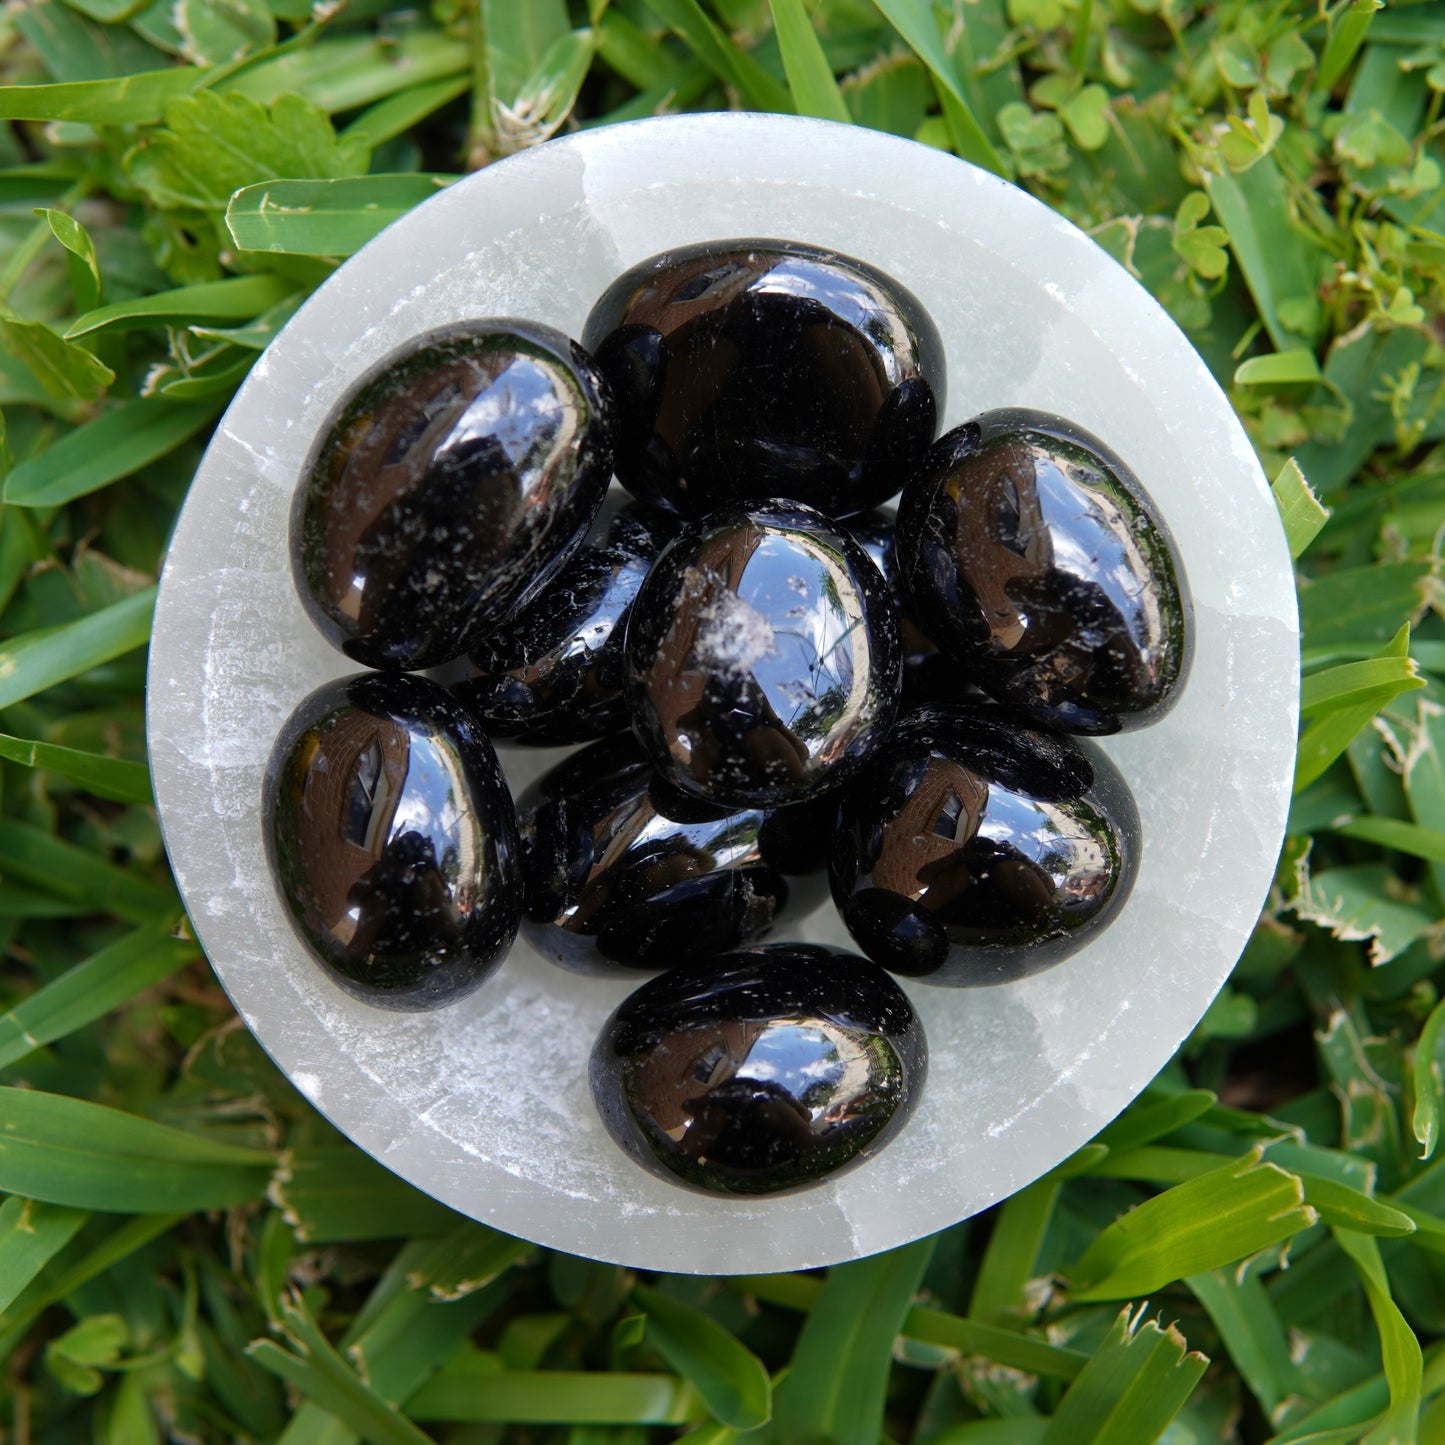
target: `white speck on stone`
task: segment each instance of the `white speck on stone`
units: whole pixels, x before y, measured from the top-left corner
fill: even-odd
[[[776,650],[776,640],[773,627],[766,617],[746,600],[727,588],[720,588],[704,603],[697,613],[698,627],[693,647],[694,659],[704,667],[724,671],[744,672]]]

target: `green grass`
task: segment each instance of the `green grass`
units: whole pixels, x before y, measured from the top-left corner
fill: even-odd
[[[286,1441],[286,1445],[723,1442],[980,1445],[1445,1440],[1445,1161],[1437,1155],[1445,1074],[1445,630],[1440,552],[1445,516],[1445,3],[1115,0],[434,0],[429,11],[372,0],[28,0],[0,17],[0,926],[0,1431],[6,1442]],[[212,422],[267,341],[342,256],[457,174],[573,126],[736,105],[844,118],[947,148],[1015,179],[1088,231],[1159,296],[1229,393],[1275,486],[1300,571],[1305,711],[1291,830],[1268,909],[1228,986],[1174,1061],[1098,1142],[991,1212],[919,1245],[809,1277],[653,1278],[536,1249],[454,1216],[359,1154],[310,1110],[238,1025],[185,930],[148,798],[140,695],[154,586],[167,535]]]

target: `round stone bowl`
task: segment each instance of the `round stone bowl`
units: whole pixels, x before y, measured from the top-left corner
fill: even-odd
[[[1265,480],[1240,425],[1198,355],[1146,291],[1081,232],[1006,182],[934,149],[863,129],[775,115],[712,114],[652,119],[555,140],[455,183],[387,229],[320,288],[261,357],[217,430],[180,517],[163,574],[150,657],[148,731],[155,790],[171,862],[201,942],[241,1016],[296,1086],[343,1132],[397,1174],[464,1214],[549,1247],[649,1269],[713,1274],[795,1270],[866,1256],[942,1229],[1020,1189],[1085,1143],[1148,1083],[1198,1021],[1239,955],[1267,892],[1286,820],[1296,727],[1297,623],[1290,559]],[[1143,864],[1131,900],[1108,931],[1056,969],[1011,985],[966,991],[904,983],[925,1023],[932,1057],[925,1095],[909,1125],[878,1157],[822,1186],[775,1199],[701,1196],[646,1173],[610,1141],[589,1097],[586,1062],[599,1026],[630,985],[563,972],[519,942],[498,974],[462,1002],[434,1014],[393,1014],[353,1000],[331,984],[296,938],[267,869],[261,822],[262,776],[275,739],[294,706],[322,681],[357,669],[318,636],[294,591],[287,544],[291,501],[313,439],[351,382],[413,334],[466,318],[510,315],[546,322],[576,337],[595,298],[623,269],[670,246],[735,237],[795,238],[873,262],[913,291],[934,316],[948,348],[947,427],[989,408],[1022,405],[1071,417],[1120,454],[1152,493],[1180,546],[1195,604],[1198,644],[1182,700],[1158,726],[1102,743],[1133,786],[1143,821]],[[507,749],[502,760],[517,789],[558,756]],[[795,936],[847,945],[832,908],[817,913]]]

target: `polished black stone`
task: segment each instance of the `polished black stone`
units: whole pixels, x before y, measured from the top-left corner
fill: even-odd
[[[1071,732],[1103,734],[1143,727],[1161,718],[1182,689],[1192,648],[1192,608],[1178,552],[1155,505],[1127,467],[1095,438],[1069,423],[1037,412],[1011,409],[987,413],[938,440],[900,502],[897,546],[902,575],[915,615],[943,650],[972,669],[979,686],[1002,702],[1031,710],[1038,720]]]
[[[935,434],[944,401],[944,355],[940,335],[916,297],[879,270],[861,261],[795,242],[740,239],[689,245],[640,262],[615,281],[595,304],[582,337],[615,390],[623,422],[616,469],[622,484],[643,499],[693,517],[735,501],[788,496],[837,516],[861,510],[894,494]]]
[[[555,578],[500,630],[481,640],[467,655],[437,669],[432,675],[455,692],[495,741],[512,741],[522,745],[557,746],[586,742],[629,726],[622,692],[623,644],[627,614],[649,568],[678,527],[675,517],[633,502],[619,510],[605,507],[588,539]]]
[[[914,663],[937,652],[937,647],[912,616],[908,597],[902,579],[896,552],[896,510],[891,507],[876,507],[847,518],[845,525],[848,531],[860,544],[884,576],[899,624],[906,670]]]
[[[1030,726],[1018,715],[997,707],[938,704],[921,708],[900,722],[875,761],[843,796],[829,871],[834,900],[853,938],[870,958],[896,972],[952,987],[1009,982],[1056,965],[1094,937],[1119,913],[1133,885],[1143,841],[1133,797],[1119,772],[1095,744]]]
[[[635,729],[666,776],[685,790],[727,806],[776,806],[808,799],[845,781],[881,741],[895,714],[901,663],[898,630],[885,583],[876,566],[842,526],[799,504],[780,502],[726,508],[684,531],[662,554],[639,591],[628,625],[626,691]]]
[[[769,1194],[816,1185],[876,1154],[902,1128],[922,1092],[928,1059],[923,1029],[906,996],[888,976],[866,960],[814,947],[783,944],[670,970],[639,987],[605,1023],[591,1059],[591,1083],[599,1112],[613,1138],[639,1164],[664,1178],[714,1193]]]
[[[332,643],[361,664],[384,669],[420,669],[458,656],[476,639],[497,627],[553,576],[580,544],[605,495],[611,473],[614,433],[612,404],[590,358],[561,332],[536,323],[506,319],[462,323],[415,338],[355,385],[319,439],[298,492],[292,522],[293,563],[298,589],[314,622]]]
[[[368,1003],[409,1011],[441,1007],[463,996],[499,967],[517,932],[521,903],[520,855],[513,804],[489,744],[462,708],[443,689],[417,676],[372,673],[326,685],[306,698],[290,718],[273,751],[265,782],[264,823],[270,866],[297,932],[340,986]]]
[[[565,760],[522,793],[518,806],[525,886],[523,933],[540,954],[579,972],[616,976],[637,969],[662,969],[751,944],[806,915],[826,899],[827,844],[835,811],[829,799],[784,809],[731,812],[683,793],[660,779],[632,734],[598,741]]]
[[[940,702],[986,703],[990,700],[974,681],[975,674],[970,665],[940,651],[910,656],[905,663],[900,713],[906,713],[927,703]]]

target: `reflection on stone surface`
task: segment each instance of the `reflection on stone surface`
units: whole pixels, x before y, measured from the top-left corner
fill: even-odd
[[[897,528],[901,572],[916,616],[942,649],[975,671],[977,683],[998,700],[1030,710],[1040,722],[1072,732],[1102,734],[1138,728],[1156,721],[1172,706],[1182,688],[1192,648],[1192,608],[1178,552],[1157,509],[1131,471],[1094,437],[1065,421],[1020,408],[987,413],[940,438],[903,494]]]
[[[292,525],[293,560],[298,589],[314,622],[333,644],[364,665],[391,669],[420,668],[457,656],[545,585],[580,543],[605,496],[612,463],[614,418],[604,383],[581,348],[550,327],[525,321],[497,320],[459,324],[415,338],[355,386],[321,437],[298,491]]]
[[[858,511],[894,494],[933,437],[944,405],[944,356],[939,333],[915,296],[868,264],[811,246],[777,240],[733,240],[685,246],[639,263],[610,285],[589,316],[582,337],[617,394],[623,423],[616,471],[624,486],[643,499],[693,517],[740,500],[792,497],[836,516]]]
[[[826,898],[826,846],[835,813],[829,799],[785,809],[730,812],[681,792],[662,781],[633,736],[628,734],[598,742],[564,761],[522,793],[518,808],[525,886],[523,933],[540,954],[577,971],[615,976],[630,969],[662,969],[744,946],[805,915]]]
[[[660,557],[638,595],[628,628],[626,691],[636,731],[666,776],[687,791],[728,806],[776,806],[809,798],[846,780],[880,742],[895,713],[901,663],[898,633],[883,577],[841,526],[799,504],[773,503],[726,509],[685,532]]]
[[[588,741],[628,726],[622,693],[623,645],[627,615],[649,568],[677,528],[675,518],[633,502],[613,514],[609,503],[589,539],[548,586],[503,628],[480,641],[467,655],[436,670],[435,679],[450,687],[477,717],[492,739],[539,746],[558,746]]]
[[[845,525],[884,575],[899,625],[903,651],[903,664],[900,707],[903,711],[929,701],[984,701],[986,695],[975,685],[971,666],[939,651],[914,618],[901,574],[896,543],[897,512],[891,507],[877,507],[847,518]]]
[[[881,754],[843,798],[830,868],[833,897],[853,938],[870,958],[896,972],[945,985],[974,986],[1012,981],[1060,963],[1098,933],[1121,909],[1133,885],[1142,845],[1137,809],[1121,774],[1095,745],[1038,729],[1001,708],[938,704],[921,707],[900,722]]]
[[[809,945],[782,944],[670,970],[637,989],[605,1023],[591,1061],[593,1095],[608,1131],[635,1160],[653,1173],[706,1191],[745,1194],[773,1193],[817,1184],[874,1154],[902,1128],[922,1092],[927,1059],[923,1029],[906,997],[887,975],[866,960]]]
[[[370,674],[330,684],[305,698],[280,735],[267,773],[264,807],[268,852],[273,872],[297,931],[340,985],[365,1002],[401,1009],[437,1008],[466,994],[499,966],[517,931],[521,897],[519,851],[513,805],[488,741],[446,691],[419,677]]]

